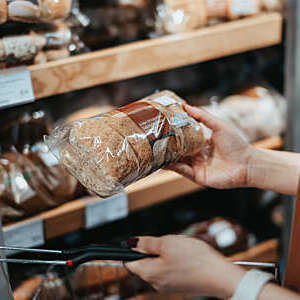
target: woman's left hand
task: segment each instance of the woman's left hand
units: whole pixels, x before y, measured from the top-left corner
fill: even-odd
[[[196,239],[184,236],[173,236],[171,235],[158,238],[154,237],[139,237],[136,246],[134,250],[144,253],[159,255],[157,258],[151,258],[125,264],[131,272],[137,275],[150,284],[158,291],[166,291],[187,293],[202,296],[215,297],[225,299],[232,297],[239,282],[245,273],[243,269],[234,265],[215,250],[205,243]]]

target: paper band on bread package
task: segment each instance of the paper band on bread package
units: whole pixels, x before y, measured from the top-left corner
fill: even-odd
[[[206,136],[204,127],[186,114],[183,108],[184,101],[172,92],[164,91],[110,112],[91,118],[79,121],[56,129],[51,136],[47,137],[46,141],[50,149],[54,148],[58,149],[58,159],[85,187],[99,195],[105,197],[121,191],[126,186],[164,166],[178,161],[184,157],[207,149],[207,142],[210,137]]]

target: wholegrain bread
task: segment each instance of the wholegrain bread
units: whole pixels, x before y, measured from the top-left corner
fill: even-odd
[[[205,147],[207,141],[202,130],[202,126],[184,112],[183,107],[184,101],[172,92],[166,91],[153,95],[115,110],[89,119],[85,119],[57,129],[47,140],[50,149],[54,147],[59,149],[59,160],[85,187],[101,196],[105,197],[121,191],[122,187],[126,186],[164,166],[176,162],[184,157],[199,151]]]

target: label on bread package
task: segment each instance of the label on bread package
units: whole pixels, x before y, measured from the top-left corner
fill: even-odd
[[[208,0],[206,1],[207,13],[208,17],[223,17],[226,15],[227,1],[225,0]]]
[[[237,16],[236,17],[245,15],[249,15],[257,13],[258,9],[257,2],[257,0],[231,0],[230,10],[233,16]]]
[[[128,105],[118,109],[120,111],[126,114],[143,130],[147,137],[151,146],[153,147],[156,141],[160,140],[169,136],[173,136],[176,134],[172,130],[169,122],[167,118],[157,109],[147,102],[140,101]]]

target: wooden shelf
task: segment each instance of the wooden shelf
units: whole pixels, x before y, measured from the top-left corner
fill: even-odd
[[[278,262],[278,241],[274,239],[261,243],[255,246],[247,251],[239,253],[229,258],[229,259],[233,261],[268,262]],[[192,299],[195,297],[190,297],[187,295],[183,296],[179,294],[152,294],[151,298],[149,293],[146,293],[133,298],[127,300],[146,300],[150,299],[159,300],[167,299],[178,300]]]
[[[282,31],[282,16],[278,13],[267,13],[252,17],[221,24],[187,33],[172,35],[154,39],[130,43],[126,45],[115,47],[40,65],[30,66],[30,68],[36,100],[46,97],[102,84],[130,78],[201,62],[265,47],[280,43]]]
[[[159,171],[159,172],[139,181],[126,189],[128,196],[129,212],[133,212],[140,209],[169,200],[171,198],[194,192],[202,188],[198,185],[183,177],[182,176],[170,171]],[[36,216],[17,223],[6,225],[4,227],[4,232],[11,230],[14,227],[19,227],[38,220],[42,220],[44,224],[44,235],[46,240],[83,228],[85,223],[85,207],[88,201],[95,199],[95,197],[87,197],[67,203],[57,208],[42,213]],[[269,149],[280,149],[282,146],[282,139],[279,137],[272,137],[253,144],[257,147]]]

